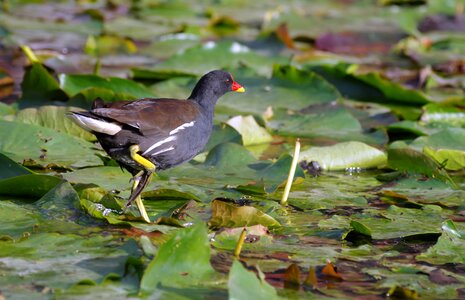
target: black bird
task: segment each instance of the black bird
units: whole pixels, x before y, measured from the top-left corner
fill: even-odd
[[[81,127],[91,132],[95,135],[105,151],[123,167],[133,175],[134,182],[126,208],[135,201],[144,220],[150,222],[140,197],[141,192],[149,182],[154,171],[170,168],[190,160],[204,148],[211,134],[215,104],[220,97],[229,91],[242,92],[246,90],[234,80],[230,73],[216,69],[204,75],[197,83],[187,100],[161,98],[157,99],[145,98],[133,101],[122,101],[106,103],[99,99],[94,101],[91,111],[70,112],[70,117]]]

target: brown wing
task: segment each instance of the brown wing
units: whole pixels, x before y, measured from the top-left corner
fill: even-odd
[[[117,102],[105,104],[105,107],[93,109],[91,112],[96,115],[134,128],[140,131],[143,136],[155,135],[168,135],[170,131],[185,123],[188,123],[194,120],[199,116],[200,112],[196,103],[188,100],[164,99],[141,99],[136,101],[126,102]]]

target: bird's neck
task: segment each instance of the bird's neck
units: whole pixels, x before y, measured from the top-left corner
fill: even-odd
[[[214,91],[206,89],[197,89],[197,86],[193,91],[188,100],[195,101],[209,117],[213,118],[214,108],[216,103],[221,96],[214,92]]]

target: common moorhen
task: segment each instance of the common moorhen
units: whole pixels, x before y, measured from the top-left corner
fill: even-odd
[[[71,112],[70,116],[78,125],[94,134],[106,152],[133,175],[133,184],[130,196],[126,208],[135,201],[144,220],[150,222],[140,197],[141,192],[148,183],[156,169],[163,170],[178,165],[191,159],[203,149],[211,135],[215,103],[220,97],[229,91],[244,92],[244,88],[233,79],[230,73],[216,69],[204,75],[197,83],[187,100],[161,98],[157,99],[145,98],[133,101],[124,101],[105,103],[99,99],[94,101],[90,111]]]

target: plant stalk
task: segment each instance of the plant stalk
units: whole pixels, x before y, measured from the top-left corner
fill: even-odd
[[[296,141],[293,159],[291,165],[291,166],[286,184],[280,204],[283,206],[287,205],[288,198],[291,187],[294,179],[296,168],[298,162],[300,151],[300,139],[297,139]]]

